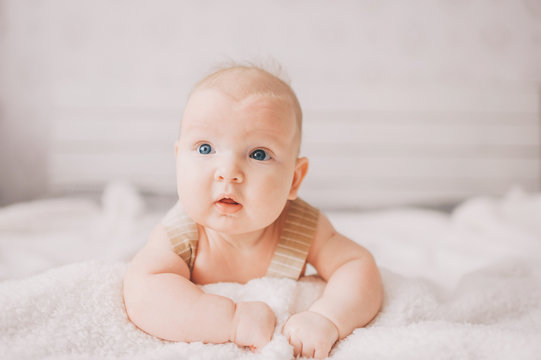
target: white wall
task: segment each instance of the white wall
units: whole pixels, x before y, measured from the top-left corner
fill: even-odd
[[[491,99],[501,99],[503,94],[525,93],[525,101],[515,112],[516,118],[535,129],[541,79],[541,5],[540,1],[438,0],[387,1],[227,1],[142,1],[0,0],[0,163],[0,204],[17,201],[55,190],[55,170],[67,164],[49,156],[51,152],[71,153],[86,152],[84,142],[57,142],[68,126],[105,133],[107,119],[121,119],[131,126],[138,126],[137,116],[155,119],[155,127],[165,127],[168,134],[176,131],[175,125],[182,111],[186,95],[193,83],[216,62],[229,59],[274,58],[283,64],[307,114],[325,111],[368,111],[367,107],[359,109],[359,99],[371,98],[385,107],[394,96],[397,102],[413,88],[419,99],[430,93],[443,94],[436,101],[447,105],[446,94],[463,94],[465,89],[475,96],[496,93]],[[152,167],[152,152],[163,152],[172,144],[159,142],[145,150],[148,162],[141,158],[141,168]],[[108,143],[110,153],[122,151],[129,145],[122,130],[116,134],[121,141]],[[533,141],[526,135],[522,152],[538,155],[539,141]],[[536,189],[539,172],[537,167],[526,175]],[[491,104],[484,111],[485,115],[498,105]],[[539,166],[532,154],[533,161],[523,166]]]

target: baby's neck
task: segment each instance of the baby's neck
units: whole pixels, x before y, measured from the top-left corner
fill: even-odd
[[[240,234],[231,234],[221,233],[208,228],[203,228],[203,233],[205,234],[207,241],[211,247],[220,247],[225,246],[239,250],[249,250],[254,248],[261,244],[262,241],[268,237],[270,231],[268,227],[251,232]]]

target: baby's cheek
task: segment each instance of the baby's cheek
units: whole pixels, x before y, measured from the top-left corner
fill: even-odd
[[[291,187],[292,180],[286,176],[282,176],[277,178],[269,185],[268,195],[276,199],[285,200],[289,195]]]
[[[178,169],[177,174],[177,191],[182,202],[186,210],[186,206],[190,206],[192,202],[199,202],[203,200],[199,198],[204,190],[204,183],[201,178],[198,177],[196,171],[189,169],[185,166]]]
[[[187,191],[194,191],[198,189],[202,184],[206,182],[204,176],[209,176],[207,171],[203,168],[197,166],[188,161],[184,161],[176,165],[177,169],[176,173],[177,177],[177,185],[181,186],[185,189],[190,189]]]
[[[283,179],[281,180],[276,180],[261,184],[262,186],[252,191],[253,195],[251,196],[253,199],[257,199],[257,209],[261,212],[260,216],[263,217],[268,218],[273,221],[280,215],[287,201],[288,189],[283,183]]]

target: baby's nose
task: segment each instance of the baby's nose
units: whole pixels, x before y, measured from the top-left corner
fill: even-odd
[[[219,174],[218,173],[215,177],[216,180],[220,182],[224,182],[224,181],[236,183],[240,183],[243,181],[243,177],[241,175],[233,176],[226,176]]]
[[[242,183],[244,179],[243,175],[239,168],[233,165],[229,165],[229,166],[218,169],[215,174],[215,180],[220,182]]]

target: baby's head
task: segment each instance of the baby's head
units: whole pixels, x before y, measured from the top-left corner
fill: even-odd
[[[188,215],[198,223],[215,230],[230,233],[241,233],[259,230],[269,225],[278,218],[288,199],[294,199],[308,168],[307,158],[298,158],[301,139],[302,112],[294,92],[283,80],[261,69],[249,66],[234,66],[214,72],[196,85],[188,100],[183,117],[179,139],[176,144],[177,164],[177,181],[179,196]]]

